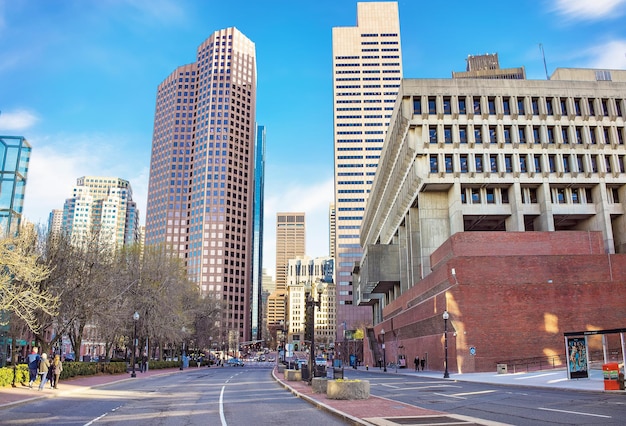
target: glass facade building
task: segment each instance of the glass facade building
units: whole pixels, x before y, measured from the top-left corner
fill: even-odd
[[[25,138],[20,136],[0,136],[0,230],[3,236],[14,235],[18,232],[21,222],[23,211],[25,191],[30,158],[32,148]]]

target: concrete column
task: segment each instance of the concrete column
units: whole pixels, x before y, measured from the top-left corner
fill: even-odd
[[[409,208],[408,215],[406,220],[407,224],[409,241],[407,242],[407,246],[409,257],[409,264],[410,266],[408,279],[410,288],[423,278],[422,271],[421,259],[420,255],[421,251],[421,235],[419,229],[419,209],[411,207],[413,208]]]
[[[534,225],[535,231],[555,231],[554,219],[552,211],[552,206],[550,192],[550,187],[546,180],[541,186],[537,188],[537,197],[540,208],[540,216],[535,220]]]
[[[431,273],[430,255],[444,242],[450,237],[450,217],[448,205],[448,192],[421,192],[418,197],[418,202],[420,213],[419,224],[421,239],[421,262],[423,266],[423,274],[427,275]]]
[[[506,231],[510,232],[515,231],[525,231],[524,218],[524,205],[522,201],[523,199],[520,183],[516,181],[508,190],[509,202],[511,209],[511,214],[505,221]]]
[[[596,213],[589,221],[587,230],[598,231],[602,232],[605,249],[606,253],[615,253],[615,247],[613,237],[613,232],[611,220],[611,215],[608,209],[607,194],[605,182],[600,183],[592,188],[592,200],[595,207]]]

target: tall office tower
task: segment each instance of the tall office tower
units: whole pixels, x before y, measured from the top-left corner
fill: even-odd
[[[129,181],[119,178],[109,177],[85,176],[77,179],[77,183],[73,190],[73,195],[65,201],[63,210],[62,225],[62,231],[68,235],[76,242],[82,242],[87,237],[97,232],[101,243],[116,247],[126,244],[139,243],[139,213],[132,196],[132,189]]]
[[[337,321],[352,329],[372,322],[371,310],[356,305],[353,295],[352,270],[361,257],[362,251],[359,239],[359,231],[368,196],[376,171],[381,151],[402,77],[402,61],[398,7],[397,2],[369,2],[357,4],[357,27],[333,27],[333,86],[335,182],[336,234],[335,258],[337,298]]]
[[[63,209],[54,209],[49,213],[48,226],[48,233],[52,235],[59,235],[62,229],[63,219]]]
[[[277,213],[276,228],[276,290],[282,290],[286,289],[287,281],[287,269],[288,261],[299,256],[304,256],[306,247],[305,235],[306,231],[305,226],[305,213]]]
[[[254,221],[253,225],[254,229],[253,240],[253,266],[251,300],[251,326],[252,340],[260,340],[262,336],[263,315],[262,310],[263,305],[262,301],[263,265],[263,230],[264,208],[264,183],[265,161],[266,139],[266,131],[264,126],[258,125],[257,129],[255,150],[254,185]]]
[[[289,260],[305,254],[305,213],[277,213],[276,228],[276,268],[275,291],[268,297],[268,328],[273,331],[281,322],[286,320],[287,298],[287,266]]]
[[[16,235],[21,223],[29,163],[32,149],[30,145],[23,136],[0,136],[0,236]]]
[[[219,327],[224,341],[228,333],[228,344],[251,339],[250,305],[252,280],[253,180],[256,97],[255,44],[234,27],[216,31],[197,47],[196,62],[178,67],[158,86],[156,103],[146,219],[146,244],[164,244],[184,260],[188,277],[205,296],[224,301],[224,309]]]
[[[336,211],[334,203],[331,203],[329,207],[329,253],[330,257],[334,259],[335,255],[336,241]]]

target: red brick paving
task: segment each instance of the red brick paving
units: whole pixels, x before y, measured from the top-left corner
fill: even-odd
[[[395,416],[410,417],[441,415],[445,413],[425,409],[380,397],[371,396],[366,400],[340,400],[328,399],[325,394],[313,393],[312,387],[302,381],[285,381],[284,374],[275,369],[273,373],[275,378],[286,387],[306,399],[310,399],[325,406],[329,407],[333,410],[339,413],[343,413],[355,419],[361,419],[381,417],[397,417]]]

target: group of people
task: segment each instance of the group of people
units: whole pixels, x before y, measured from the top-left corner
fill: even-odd
[[[421,360],[419,356],[416,356],[414,360],[415,370],[416,371],[420,371],[420,366],[421,368],[422,372],[423,371],[425,367],[425,362],[426,362],[425,358],[421,358]]]
[[[55,355],[51,362],[46,353],[38,354],[38,347],[34,347],[27,358],[28,362],[29,376],[29,387],[32,388],[37,378],[41,379],[38,390],[43,390],[45,386],[46,382],[50,381],[50,387],[56,389],[58,384],[59,378],[63,369],[61,360],[59,355]]]

